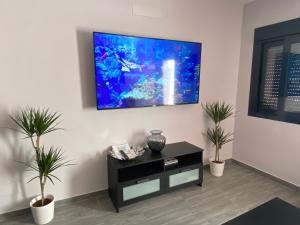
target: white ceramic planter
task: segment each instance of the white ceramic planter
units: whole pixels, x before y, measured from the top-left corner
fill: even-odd
[[[211,174],[217,177],[219,177],[223,175],[225,165],[225,161],[222,161],[222,163],[216,163],[212,161],[215,159],[211,159],[209,160],[210,162],[210,170]]]
[[[34,203],[40,200],[41,200],[41,196],[38,196],[31,200],[30,202],[30,206],[33,217],[36,224],[45,224],[50,222],[54,217],[54,196],[52,195],[46,195],[45,198],[52,199],[52,201],[48,204],[44,206],[40,207],[33,207]]]

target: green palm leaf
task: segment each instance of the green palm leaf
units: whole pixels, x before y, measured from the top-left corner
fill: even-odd
[[[210,141],[217,147],[220,149],[223,145],[232,141],[233,141],[233,133],[225,133],[224,129],[221,127],[218,126],[212,129],[208,129],[207,132],[207,136]]]
[[[59,119],[61,115],[56,112],[52,112],[48,109],[42,109],[26,108],[16,115],[12,116],[11,114],[10,117],[15,124],[20,128],[20,132],[26,136],[27,137],[31,138],[35,136],[39,137],[48,133],[61,129],[57,127],[59,123],[58,124],[58,119]]]
[[[36,163],[39,169],[39,173],[48,178],[51,176],[56,178],[56,176],[52,174],[54,171],[62,167],[66,166],[75,165],[70,163],[70,161],[65,161],[63,154],[60,148],[57,148],[51,147],[48,152],[46,152],[44,147],[42,147],[40,152],[37,155]]]
[[[233,107],[229,104],[224,103],[226,102],[215,102],[211,103],[206,103],[204,106],[202,103],[202,106],[207,115],[210,117],[215,124],[220,124],[221,122],[222,121],[228,118],[234,114],[233,109]]]

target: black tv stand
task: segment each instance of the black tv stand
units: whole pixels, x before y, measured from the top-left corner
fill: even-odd
[[[119,212],[119,208],[139,201],[187,186],[197,184],[202,186],[203,176],[203,151],[202,149],[187,142],[177,142],[179,143],[167,144],[161,153],[152,153],[148,148],[142,156],[130,161],[120,161],[108,155],[108,177],[109,195],[115,207],[117,212]],[[164,161],[170,158],[175,158],[179,161],[177,165],[169,168],[164,166]]]

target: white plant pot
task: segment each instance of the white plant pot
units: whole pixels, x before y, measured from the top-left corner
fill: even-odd
[[[30,206],[33,217],[36,224],[45,224],[50,222],[54,217],[54,196],[52,195],[45,195],[45,198],[53,200],[51,202],[44,206],[40,207],[36,207],[32,206],[38,201],[41,200],[41,196],[38,196],[31,200],[30,202]]]
[[[223,175],[225,165],[225,161],[222,161],[222,163],[217,163],[212,161],[215,159],[211,159],[209,160],[210,162],[210,170],[211,174],[217,177],[219,177]]]

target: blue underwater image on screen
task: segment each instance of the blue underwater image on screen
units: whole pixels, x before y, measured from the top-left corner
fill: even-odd
[[[153,106],[165,105],[188,104],[198,103],[199,95],[200,64],[201,54],[201,43],[188,42],[137,37],[94,32],[94,48],[97,98],[97,109],[104,109]]]

